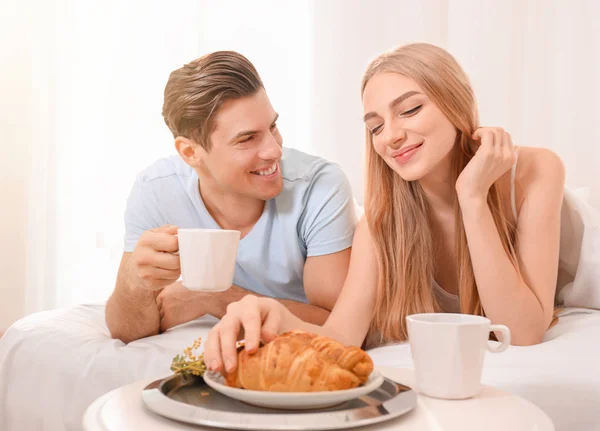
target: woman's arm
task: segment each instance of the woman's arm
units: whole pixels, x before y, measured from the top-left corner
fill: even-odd
[[[268,342],[278,334],[296,329],[328,336],[348,345],[361,345],[367,334],[372,317],[376,297],[377,265],[374,249],[366,221],[363,217],[358,224],[354,237],[348,274],[338,299],[329,317],[323,326],[314,325],[303,321],[293,314],[280,303],[270,298],[259,298],[250,294],[238,302],[230,304],[225,315],[221,320],[210,332],[205,345],[204,357],[208,367],[213,371],[221,371],[224,366],[227,371],[232,371],[237,365],[236,343],[239,333],[243,329],[247,352],[253,353],[257,349],[260,341]]]
[[[342,290],[329,317],[323,327],[324,334],[333,337],[346,344],[360,346],[366,337],[373,317],[376,298],[377,280],[377,261],[373,242],[366,219],[363,217],[359,222],[355,232],[349,270]]]
[[[474,273],[481,301],[486,314],[492,321],[507,325],[511,330],[513,344],[526,345],[540,343],[552,319],[557,275],[560,232],[560,217],[564,186],[564,167],[560,159],[549,150],[537,149],[523,149],[520,164],[528,171],[522,176],[525,198],[518,219],[516,252],[519,259],[521,278],[503,248],[499,234],[485,199],[474,197],[459,198]],[[529,152],[525,158],[525,151]]]

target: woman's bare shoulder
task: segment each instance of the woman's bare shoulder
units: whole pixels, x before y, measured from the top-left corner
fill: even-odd
[[[565,170],[563,162],[559,156],[551,150],[546,148],[532,147],[519,147],[518,164],[517,162],[516,177],[517,181],[526,189],[530,186],[539,182],[564,183]]]
[[[516,169],[515,196],[517,208],[517,212],[519,215],[527,198],[536,195],[542,195],[551,200],[554,198],[559,199],[563,194],[565,182],[565,168],[562,160],[556,153],[549,149],[534,147],[520,147]]]

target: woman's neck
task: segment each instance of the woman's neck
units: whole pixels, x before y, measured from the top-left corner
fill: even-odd
[[[452,164],[452,157],[449,155],[427,175],[419,180],[421,186],[429,204],[434,211],[441,211],[445,212],[454,208],[456,195],[455,183]]]

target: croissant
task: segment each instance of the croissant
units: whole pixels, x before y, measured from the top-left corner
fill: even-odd
[[[238,353],[238,366],[235,371],[225,374],[227,386],[252,390],[284,392],[311,392],[350,389],[366,382],[373,369],[373,362],[366,352],[357,347],[348,347],[330,338],[301,331],[292,331],[283,334],[260,348],[253,354],[248,354],[243,348]]]

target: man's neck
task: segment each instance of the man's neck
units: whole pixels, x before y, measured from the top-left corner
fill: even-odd
[[[198,184],[200,195],[208,212],[221,228],[241,231],[243,237],[248,233],[260,218],[264,210],[265,201],[259,199],[246,197],[236,194],[226,193],[213,187],[207,182],[203,182],[202,187],[199,180]]]

